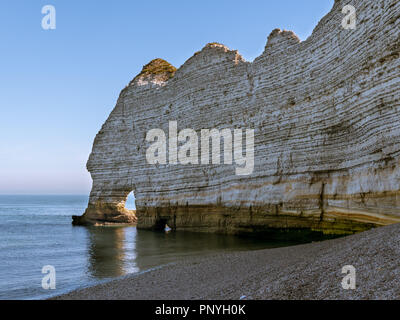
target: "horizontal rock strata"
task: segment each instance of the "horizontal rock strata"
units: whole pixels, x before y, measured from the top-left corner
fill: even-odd
[[[161,228],[165,223],[179,230],[231,233],[249,233],[271,229],[307,229],[329,233],[347,233],[400,221],[400,0],[355,0],[351,2],[357,11],[357,26],[355,30],[346,30],[342,28],[343,8],[349,2],[336,0],[330,13],[323,18],[306,41],[300,42],[293,32],[274,30],[269,37],[264,52],[252,62],[246,62],[237,52],[215,43],[208,45],[188,60],[177,70],[161,59],[154,60],[122,91],[114,109],[96,137],[87,166],[94,181],[88,208],[83,217],[74,217],[77,224],[115,222],[134,223],[135,215],[124,208],[126,197],[132,190],[135,194],[139,229]],[[235,165],[150,165],[146,160],[146,134],[150,129],[161,128],[168,134],[169,121],[176,121],[179,129],[191,128],[198,132],[202,129],[255,129],[254,171],[248,176],[235,175]]]

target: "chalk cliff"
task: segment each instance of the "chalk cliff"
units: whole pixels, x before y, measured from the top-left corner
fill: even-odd
[[[400,221],[400,0],[358,0],[350,1],[357,11],[357,26],[355,30],[345,30],[341,23],[344,16],[341,9],[350,2],[337,0],[332,9],[319,23],[307,41],[300,42],[293,32],[276,30],[271,33],[263,53],[252,62],[246,62],[238,52],[216,43],[207,45],[187,61],[177,70],[164,60],[154,60],[122,91],[114,109],[96,137],[87,166],[94,181],[88,207],[83,217],[74,217],[74,224],[133,223],[137,221],[139,228],[150,229],[168,225],[179,230],[231,233],[248,233],[283,228],[322,231],[326,233],[348,233]],[[235,175],[235,165],[150,165],[146,160],[146,134],[150,129],[161,128],[167,133],[169,121],[177,121],[179,130],[191,128],[198,132],[202,129],[247,128],[255,130],[254,171],[250,176]],[[126,197],[133,190],[136,198],[136,215],[124,208]]]

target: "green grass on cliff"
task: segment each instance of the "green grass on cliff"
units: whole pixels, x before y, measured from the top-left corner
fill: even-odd
[[[141,72],[135,79],[141,77],[145,77],[151,75],[160,75],[165,74],[168,79],[172,78],[174,76],[177,69],[169,63],[162,59],[158,58],[151,61],[151,62],[144,66]]]

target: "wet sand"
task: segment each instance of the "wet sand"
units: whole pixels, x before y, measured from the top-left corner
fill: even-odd
[[[206,257],[189,259],[151,271],[80,290],[56,297],[58,299],[161,299],[166,300],[185,299],[230,299],[237,300],[244,295],[248,299],[400,299],[400,224],[367,231],[351,236],[333,240],[290,247],[213,255]],[[346,274],[341,274],[342,266],[353,265],[356,269],[356,290],[343,290],[341,283]]]

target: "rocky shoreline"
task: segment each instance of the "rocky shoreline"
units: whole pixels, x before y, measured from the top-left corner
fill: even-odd
[[[244,296],[248,299],[305,299],[400,299],[400,267],[398,260],[400,253],[400,223],[337,239],[290,247],[212,255],[207,257],[190,259],[143,273],[59,296],[54,298],[62,300],[76,299],[80,300],[93,299],[152,299],[161,300],[218,299],[237,300]],[[342,268],[347,265],[355,266],[356,273],[356,290],[343,290],[341,283],[346,274],[342,274]]]

